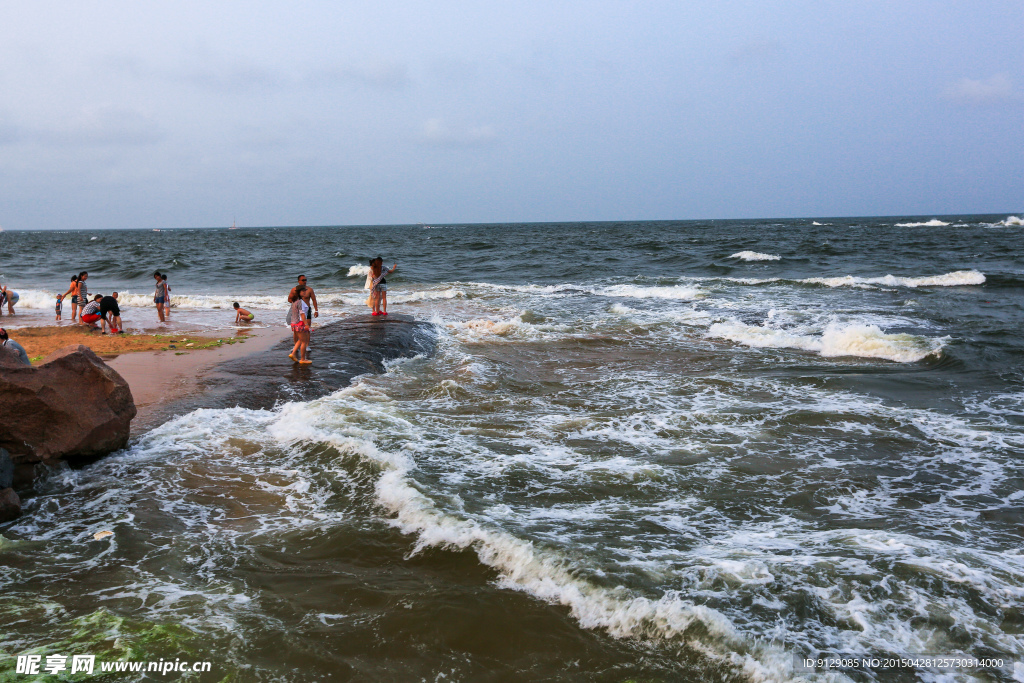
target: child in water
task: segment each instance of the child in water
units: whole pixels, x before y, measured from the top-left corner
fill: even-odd
[[[235,323],[238,324],[242,322],[250,322],[254,320],[254,314],[240,307],[239,302],[234,302],[233,307],[236,311],[236,318]]]
[[[373,311],[370,315],[387,315],[387,287],[386,276],[397,270],[397,263],[392,266],[392,268],[386,271],[383,270],[383,258],[378,256],[370,262],[373,287],[371,295],[373,298]]]

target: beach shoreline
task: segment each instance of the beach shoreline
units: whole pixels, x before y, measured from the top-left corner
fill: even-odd
[[[55,351],[70,345],[81,344],[91,349],[110,367],[123,377],[130,387],[138,413],[132,424],[134,436],[157,426],[173,415],[162,407],[173,401],[190,395],[195,392],[202,377],[220,363],[263,351],[278,342],[290,338],[290,332],[285,327],[256,327],[224,330],[221,335],[214,335],[208,330],[197,333],[177,331],[165,334],[146,334],[104,335],[81,326],[39,325],[18,328],[13,336],[23,345],[36,366]]]

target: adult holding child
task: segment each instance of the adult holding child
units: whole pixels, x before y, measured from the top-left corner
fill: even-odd
[[[371,292],[371,297],[373,304],[373,311],[371,315],[376,316],[380,315],[387,316],[387,285],[386,276],[397,270],[397,263],[394,264],[391,269],[385,270],[383,267],[383,258],[379,256],[371,261],[370,272],[373,288]]]
[[[295,343],[292,350],[289,354],[289,358],[301,364],[310,364],[307,355],[309,340],[309,304],[310,294],[306,294],[304,300],[303,295],[308,288],[300,284],[293,289],[289,294],[288,300],[291,305],[286,320],[291,327]]]

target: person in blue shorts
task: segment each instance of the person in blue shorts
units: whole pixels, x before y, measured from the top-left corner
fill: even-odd
[[[168,300],[167,293],[167,285],[161,273],[158,270],[153,276],[156,282],[156,287],[154,297],[154,301],[157,309],[160,322],[165,322],[165,312]]]
[[[9,315],[15,315],[14,306],[20,299],[18,292],[9,289],[5,286],[0,286],[0,315],[2,315],[2,309],[5,303],[6,304]]]

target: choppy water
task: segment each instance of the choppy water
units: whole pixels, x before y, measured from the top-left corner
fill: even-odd
[[[401,267],[391,282],[391,308],[436,323],[440,342],[435,356],[402,361],[331,396],[270,411],[208,410],[184,415],[134,440],[130,448],[85,469],[60,473],[40,484],[24,518],[0,528],[2,652],[81,650],[142,660],[192,653],[216,663],[206,680],[606,680],[967,679],[968,674],[937,671],[807,674],[794,659],[830,651],[875,656],[922,653],[1000,656],[1019,664],[981,678],[1024,680],[1024,269],[1021,220],[1006,216],[712,222],[202,230],[0,234],[0,281],[19,289],[27,319],[49,315],[53,294],[74,270],[90,270],[90,291],[127,290],[127,325],[150,326],[151,270],[169,268],[179,321],[222,327],[234,299],[275,323],[297,272],[307,273],[328,318],[362,311],[364,259],[380,253]],[[90,540],[102,528],[115,531],[108,541]]]

